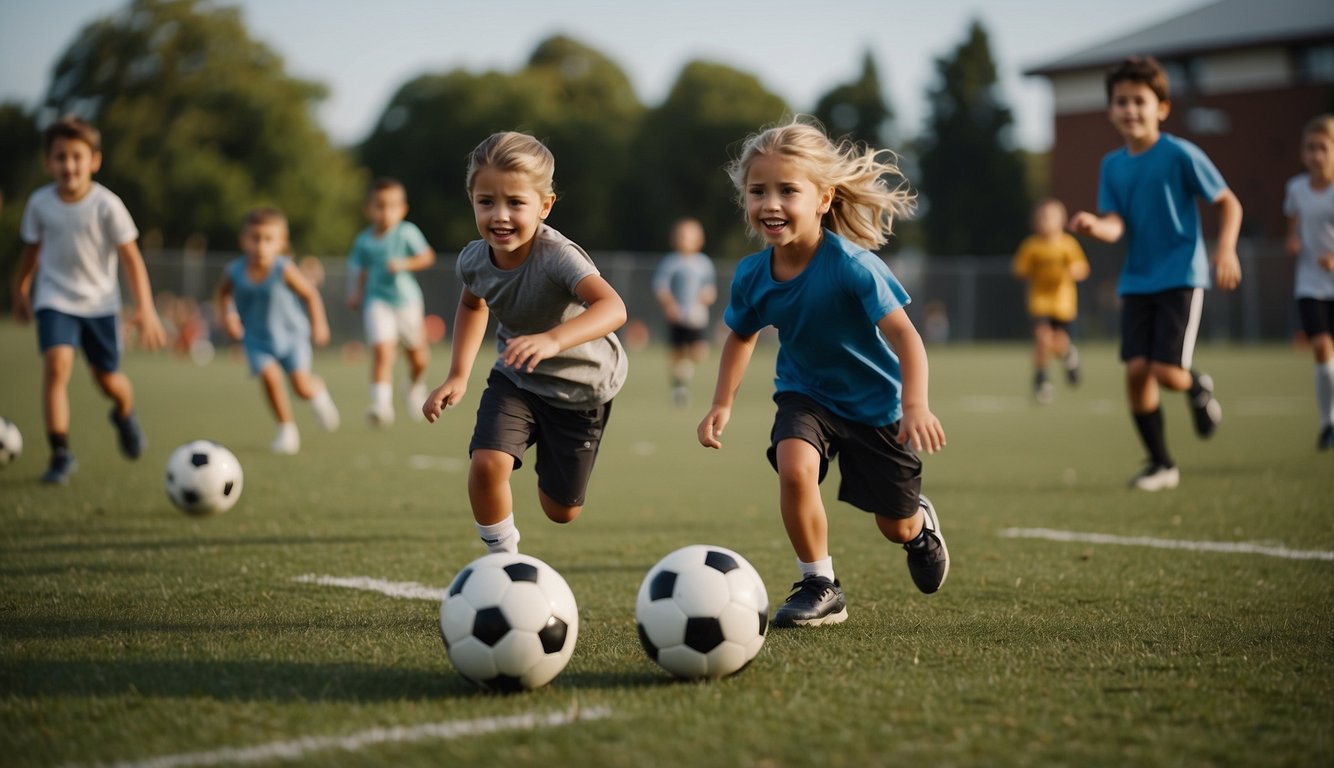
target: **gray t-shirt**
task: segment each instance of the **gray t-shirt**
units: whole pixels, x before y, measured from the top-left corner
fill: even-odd
[[[583,278],[600,273],[586,251],[546,224],[539,226],[527,259],[515,269],[505,271],[492,263],[489,245],[483,240],[472,241],[462,249],[457,262],[457,274],[468,291],[485,301],[498,320],[497,350],[503,352],[508,338],[545,332],[587,310],[575,291],[577,285]],[[534,393],[557,408],[589,409],[610,401],[624,385],[628,369],[625,351],[614,332],[571,348],[539,363],[533,372],[508,367],[499,357],[493,366],[523,390]]]

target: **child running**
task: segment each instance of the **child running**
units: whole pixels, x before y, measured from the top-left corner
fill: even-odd
[[[689,398],[689,388],[696,366],[708,352],[708,338],[709,308],[716,299],[715,271],[712,261],[702,250],[704,243],[704,229],[696,218],[682,218],[672,228],[671,242],[672,252],[665,256],[656,269],[653,280],[653,291],[662,308],[669,327],[669,342],[671,350],[670,372],[673,402],[679,406],[687,405]]]
[[[1053,389],[1046,371],[1048,360],[1054,356],[1063,361],[1067,381],[1072,387],[1079,382],[1079,353],[1070,338],[1068,328],[1077,316],[1076,282],[1084,280],[1089,275],[1089,266],[1084,251],[1076,239],[1065,231],[1067,215],[1065,205],[1052,197],[1038,203],[1033,210],[1033,233],[1022,241],[1012,261],[1012,274],[1028,283],[1027,309],[1033,325],[1034,346],[1033,355],[1034,368],[1033,393],[1036,403],[1045,404],[1053,399]]]
[[[531,135],[514,132],[494,133],[475,148],[469,159],[466,184],[480,238],[465,245],[458,258],[457,272],[463,285],[455,318],[450,372],[444,382],[430,393],[421,409],[430,423],[462,399],[492,311],[498,317],[497,356],[481,396],[470,446],[469,497],[478,534],[490,552],[517,552],[520,535],[514,520],[510,479],[529,447],[535,445],[539,505],[550,520],[566,524],[579,516],[614,398],[627,378],[627,358],[615,331],[627,320],[624,303],[583,249],[545,223],[556,199],[553,187],[555,160],[549,149]]]
[[[118,264],[125,269],[136,307],[128,322],[139,331],[139,342],[148,349],[161,348],[167,340],[156,309],[146,268],[137,243],[138,231],[123,201],[92,178],[102,164],[100,131],[81,119],[66,116],[49,126],[44,133],[45,166],[55,181],[33,192],[24,210],[20,227],[23,249],[15,275],[13,306],[15,318],[21,324],[36,318],[39,347],[43,358],[43,413],[51,456],[41,483],[66,485],[78,465],[69,447],[70,407],[68,392],[76,351],[81,348],[99,388],[114,403],[108,418],[116,429],[120,450],[127,459],[138,459],[147,443],[137,417],[132,382],[119,368],[123,345]]]
[[[1317,440],[1318,450],[1334,449],[1334,335],[1334,249],[1334,115],[1322,115],[1308,122],[1303,132],[1300,157],[1307,171],[1294,177],[1287,183],[1284,211],[1288,219],[1287,253],[1296,257],[1295,294],[1302,326],[1314,353],[1316,398],[1321,427]]]
[[[245,255],[227,264],[217,290],[217,309],[231,338],[242,341],[251,373],[260,379],[267,400],[280,426],[269,448],[273,453],[290,455],[300,452],[300,437],[282,379],[285,372],[297,396],[310,402],[318,422],[327,432],[339,426],[339,414],[322,380],[311,373],[312,343],[321,347],[328,343],[329,333],[322,297],[288,256],[288,224],[283,212],[273,208],[256,208],[246,215],[240,235],[240,246]]]
[[[353,311],[362,311],[366,340],[373,352],[371,398],[367,419],[374,426],[389,426],[395,418],[392,400],[392,377],[397,349],[400,344],[405,349],[409,368],[405,391],[408,417],[418,420],[422,419],[421,404],[426,396],[425,375],[431,352],[424,331],[424,306],[421,289],[411,273],[428,268],[435,263],[436,255],[417,226],[404,220],[408,210],[406,192],[400,181],[381,177],[371,184],[365,203],[365,213],[371,224],[357,236],[348,259],[357,276],[347,303]]]
[[[724,319],[730,330],[723,347],[713,404],[697,429],[701,445],[717,449],[761,328],[775,326],[780,342],[776,366],[776,414],[767,455],[779,476],[781,516],[802,577],[772,621],[776,627],[812,626],[845,621],[846,603],[828,548],[827,515],[818,489],[831,460],[838,456],[842,475],[838,498],[872,514],[882,536],[905,547],[910,575],[921,592],[936,593],[948,574],[949,558],[934,506],[921,492],[921,464],[916,451],[934,453],[945,446],[945,432],[928,405],[928,362],[924,344],[905,312],[910,297],[882,260],[868,250],[883,245],[891,234],[893,218],[911,213],[915,197],[904,185],[890,186],[888,177],[902,177],[891,153],[845,142],[835,147],[821,129],[799,118],[749,137],[729,170],[750,226],[770,247],[744,258],[736,270]]]

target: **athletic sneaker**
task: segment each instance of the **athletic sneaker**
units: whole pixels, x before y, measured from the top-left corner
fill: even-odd
[[[811,575],[793,585],[794,591],[777,611],[773,620],[773,627],[786,628],[801,626],[815,626],[840,623],[847,618],[846,602],[838,579],[832,581],[824,577]]]
[[[269,446],[272,453],[282,455],[294,455],[298,453],[300,448],[300,438],[298,429],[294,423],[281,423],[274,439]]]
[[[1080,361],[1078,349],[1072,342],[1068,347],[1067,352],[1064,358],[1064,365],[1067,381],[1070,386],[1074,386],[1079,383],[1080,373],[1079,365]]]
[[[921,592],[929,594],[936,592],[945,581],[949,571],[950,560],[947,548],[941,532],[938,517],[933,505],[927,497],[923,495],[918,498],[924,514],[924,530],[918,538],[903,545],[907,555],[907,563],[910,574],[915,584]]]
[[[686,386],[682,385],[677,385],[672,388],[672,397],[674,405],[678,407],[683,407],[689,404],[690,392]]]
[[[395,422],[395,415],[392,406],[385,405],[383,406],[372,404],[368,409],[366,415],[367,422],[372,426],[382,428],[390,426]]]
[[[1319,436],[1317,445],[1318,449],[1322,451],[1334,448],[1334,425],[1324,427]]]
[[[1202,438],[1208,438],[1213,434],[1221,419],[1222,413],[1220,404],[1214,396],[1214,384],[1211,377],[1205,373],[1196,374],[1192,372],[1194,382],[1188,395],[1194,418],[1194,426],[1198,436]]]
[[[415,422],[421,422],[425,421],[423,406],[429,394],[424,381],[409,382],[406,390],[405,401],[406,412],[411,420]]]
[[[1166,489],[1175,489],[1179,483],[1179,470],[1176,466],[1169,467],[1150,462],[1138,473],[1129,480],[1130,487],[1151,492]]]
[[[1044,371],[1038,371],[1034,379],[1033,398],[1039,404],[1047,404],[1053,401],[1053,388]]]
[[[146,443],[146,439],[137,419],[137,415],[133,411],[123,420],[117,415],[115,407],[110,412],[109,417],[117,432],[120,449],[125,458],[136,459],[141,455]]]
[[[310,402],[317,421],[323,430],[330,432],[337,430],[340,424],[340,413],[326,390],[313,397]]]
[[[70,475],[78,469],[77,461],[67,449],[57,449],[52,455],[47,469],[41,477],[41,482],[45,484],[60,485],[68,484]]]

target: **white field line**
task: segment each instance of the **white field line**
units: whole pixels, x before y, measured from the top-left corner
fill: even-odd
[[[1007,528],[999,531],[998,536],[1013,538],[1032,538],[1066,542],[1080,542],[1194,551],[1261,555],[1298,560],[1315,560],[1334,561],[1334,551],[1310,550],[1295,550],[1279,545],[1269,545],[1257,543],[1178,540],[1146,537],[1130,537],[1096,533],[1086,533],[1039,528]]]
[[[311,753],[334,750],[354,752],[379,744],[390,743],[398,744],[432,740],[450,740],[468,736],[568,725],[578,722],[603,719],[610,716],[610,710],[604,706],[567,712],[539,713],[446,722],[413,726],[379,727],[343,736],[310,736],[248,747],[226,748],[210,751],[169,755],[138,761],[130,761],[98,765],[116,768],[182,768],[231,764],[248,764],[279,760],[293,760],[305,758]]]
[[[434,588],[414,582],[397,582],[363,576],[353,577],[339,577],[324,575],[307,574],[292,578],[297,582],[340,587],[376,592],[400,599],[415,599],[442,602],[447,593],[446,589]]]

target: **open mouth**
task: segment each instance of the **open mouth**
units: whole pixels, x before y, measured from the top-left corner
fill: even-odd
[[[771,218],[764,218],[760,220],[761,225],[768,231],[773,232],[777,232],[782,230],[787,225],[787,221],[783,219]]]
[[[516,231],[514,228],[491,228],[491,233],[498,238],[506,238],[514,235]]]

